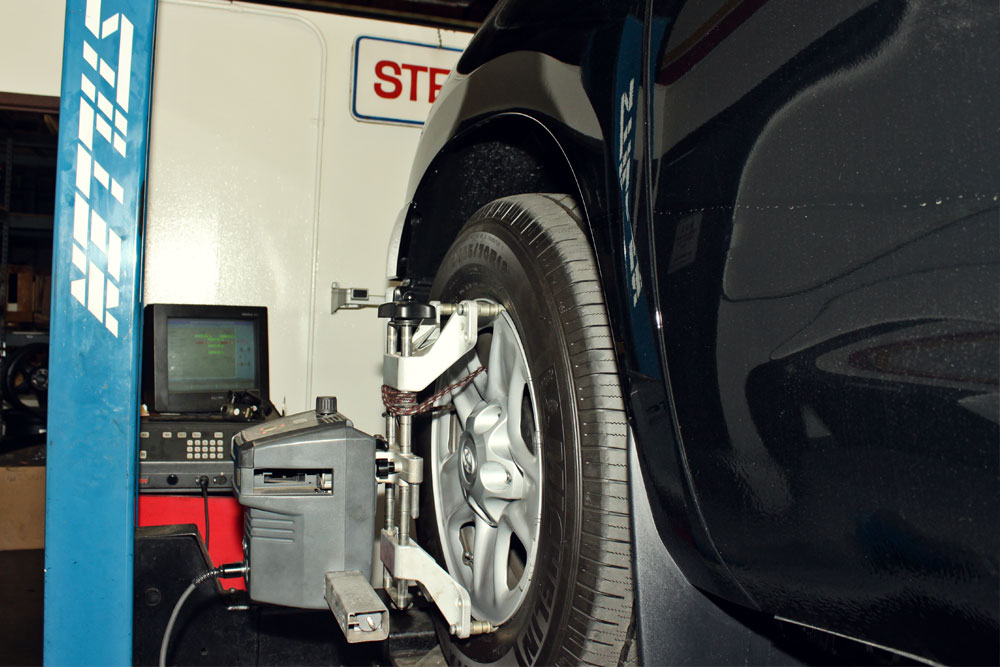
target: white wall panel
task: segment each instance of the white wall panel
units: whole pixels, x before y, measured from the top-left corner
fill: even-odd
[[[61,88],[62,46],[65,27],[65,0],[0,0],[0,92],[59,97]]]
[[[380,294],[385,286],[385,254],[390,232],[402,200],[420,128],[358,122],[350,114],[352,47],[361,35],[464,48],[469,34],[357,18],[203,0],[160,0],[151,131],[144,298],[147,303],[172,302],[265,305],[269,308],[272,399],[292,412],[310,408],[316,394],[338,395],[341,408],[364,431],[381,432],[380,403],[382,328],[372,309],[329,313],[330,283],[367,287]]]
[[[306,402],[305,385],[299,381],[309,345],[315,226],[317,220],[324,92],[325,42],[315,27],[292,16],[232,11],[227,6],[161,2],[156,46],[146,236],[144,298],[147,303],[186,302],[268,306],[273,398],[280,407],[283,400],[296,409]]]

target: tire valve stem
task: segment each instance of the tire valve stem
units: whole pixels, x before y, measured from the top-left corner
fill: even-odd
[[[472,620],[470,626],[470,636],[485,634],[495,632],[498,628],[488,621]]]

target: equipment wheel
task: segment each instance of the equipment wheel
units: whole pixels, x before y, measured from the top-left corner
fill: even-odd
[[[494,633],[456,640],[443,625],[437,629],[446,658],[452,664],[621,664],[633,660],[631,542],[626,450],[627,426],[611,334],[594,259],[574,200],[564,195],[530,194],[499,199],[473,214],[445,256],[432,287],[431,298],[447,302],[474,299],[503,305],[504,313],[481,324],[478,346],[439,379],[439,387],[449,386],[485,366],[473,381],[442,399],[452,408],[436,412],[431,422],[426,460],[431,490],[422,494],[421,543],[470,591],[473,617],[500,626]]]
[[[12,406],[31,414],[44,415],[47,410],[48,366],[48,343],[31,343],[20,348],[12,355],[6,367],[3,389],[4,396]]]

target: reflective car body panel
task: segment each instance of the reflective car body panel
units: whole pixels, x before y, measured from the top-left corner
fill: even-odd
[[[515,126],[520,134],[537,125],[553,138],[572,173],[571,187],[585,209],[608,301],[611,324],[618,341],[633,341],[621,346],[626,385],[630,387],[633,416],[646,441],[658,444],[646,450],[657,488],[654,507],[662,537],[690,580],[705,590],[746,605],[753,605],[718,557],[691,493],[659,363],[651,312],[637,313],[625,298],[615,297],[628,291],[631,277],[625,269],[624,220],[626,209],[634,213],[632,227],[647,236],[648,194],[643,178],[644,151],[647,143],[641,130],[646,115],[642,80],[644,3],[620,4],[597,2],[574,4],[572,28],[552,22],[568,11],[556,3],[502,2],[469,44],[457,69],[442,88],[425,127],[412,169],[406,213],[408,224],[399,230],[401,259],[395,275],[417,281],[430,277],[464,219],[492,197],[479,196],[472,205],[463,201],[467,190],[453,182],[469,169],[488,171],[489,166],[469,159],[452,146],[463,146],[470,136],[492,138],[491,126]],[[618,88],[626,89],[635,75],[632,108],[640,118],[633,122],[631,167],[635,173],[626,201],[620,185],[618,147],[610,138],[620,135],[622,105]],[[644,340],[645,372],[639,370],[636,339]],[[644,336],[633,335],[633,315],[646,332]],[[630,65],[629,76],[620,82],[619,64]],[[436,207],[437,190],[444,191],[444,204]],[[456,161],[462,166],[449,172]]]
[[[938,662],[997,662],[1000,495],[1000,209],[998,13],[987,2],[903,0],[820,3],[785,0],[652,0],[647,4],[505,2],[498,6],[468,49],[425,129],[410,187],[414,218],[434,219],[432,185],[464,136],[490,137],[489,127],[520,121],[543,129],[586,210],[616,337],[639,457],[659,534],[690,581],[711,594],[779,617]],[[410,230],[401,275],[417,280],[433,269],[448,233],[423,241]]]
[[[674,404],[701,511],[724,560],[758,606],[791,619],[923,655],[945,656],[972,637],[996,637],[998,526],[998,302],[1000,279],[997,202],[1000,143],[995,121],[997,56],[988,35],[998,36],[997,13],[980,4],[901,2],[716,3],[718,10],[656,2],[658,16],[676,26],[659,52],[654,89],[652,254]]]

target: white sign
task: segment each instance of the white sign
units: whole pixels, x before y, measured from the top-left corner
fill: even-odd
[[[355,41],[352,105],[351,109],[353,117],[362,121],[414,125],[422,125],[445,80],[456,65],[462,53],[460,49],[364,36]]]

